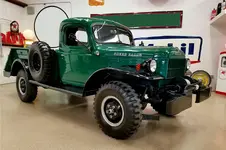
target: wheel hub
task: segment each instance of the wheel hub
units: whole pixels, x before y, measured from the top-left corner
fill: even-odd
[[[112,119],[112,121],[116,120],[116,119],[121,117],[122,113],[121,111],[122,111],[121,107],[119,103],[115,101],[111,101],[113,102],[109,102],[106,107],[105,110],[106,114],[108,118]]]
[[[26,81],[22,76],[19,80],[19,90],[22,95],[24,95],[26,92]]]
[[[104,100],[103,100],[101,109],[102,115],[104,119],[109,125],[114,126],[118,126],[122,123],[124,116],[124,110],[121,103],[117,98],[112,96],[107,96],[109,97],[104,98]]]

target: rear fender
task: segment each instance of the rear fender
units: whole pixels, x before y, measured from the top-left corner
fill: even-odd
[[[27,73],[29,73],[27,63],[27,61],[19,59],[17,59],[13,61],[11,68],[11,70],[8,74],[11,76],[17,76],[17,73],[22,69],[28,74],[26,75],[30,75]]]
[[[26,71],[25,67],[24,62],[27,62],[28,58],[27,60],[28,53],[28,49],[22,48],[11,48],[9,55],[4,68],[4,76],[7,77],[11,76],[11,75],[15,76],[16,72],[17,74],[18,68],[17,68],[18,66],[21,70],[21,67],[25,69]]]
[[[28,49],[20,48],[11,48],[10,52],[8,56],[8,58],[6,62],[4,70],[8,72],[10,72],[13,64],[15,61],[16,60],[18,59],[23,60],[28,60],[27,55],[28,57]]]

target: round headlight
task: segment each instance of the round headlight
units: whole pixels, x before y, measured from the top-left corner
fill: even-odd
[[[191,65],[191,63],[189,59],[187,59],[187,69],[190,69]]]
[[[150,68],[149,68],[151,72],[155,72],[157,68],[157,62],[155,60],[151,60],[150,63]]]

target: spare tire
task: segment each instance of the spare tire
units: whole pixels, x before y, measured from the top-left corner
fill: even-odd
[[[29,70],[31,75],[34,80],[40,82],[40,83],[44,83],[46,84],[51,82],[52,80],[51,76],[53,71],[54,66],[54,52],[47,43],[41,41],[37,41],[32,44],[29,51],[28,60]]]

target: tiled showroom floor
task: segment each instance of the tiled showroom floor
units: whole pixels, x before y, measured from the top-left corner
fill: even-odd
[[[159,121],[143,121],[142,125],[137,134],[136,134],[130,139],[122,141],[116,140],[104,135],[97,125],[93,118],[92,105],[93,97],[89,97],[86,103],[81,103],[81,99],[70,97],[64,94],[49,90],[39,89],[38,97],[33,104],[26,104],[21,102],[18,98],[14,84],[0,86],[0,144],[0,150],[226,150],[226,97],[213,94],[212,98],[202,104],[198,104],[194,107],[180,114],[175,118],[169,118],[161,117]]]

